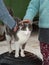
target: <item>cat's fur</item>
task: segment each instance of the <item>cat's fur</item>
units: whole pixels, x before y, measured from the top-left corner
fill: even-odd
[[[13,31],[8,28],[10,27],[4,26],[6,27],[5,34],[7,42],[9,45],[9,52],[10,54],[12,50],[11,45],[13,43],[14,43],[15,49],[15,57],[19,57],[19,50],[21,50],[20,54],[23,58],[25,56],[24,51],[23,45],[25,45],[30,36],[32,28],[31,24],[29,23],[24,23],[23,25],[19,25],[19,27],[18,31],[14,33]],[[16,20],[18,23],[16,24],[18,24],[20,20],[16,18]]]

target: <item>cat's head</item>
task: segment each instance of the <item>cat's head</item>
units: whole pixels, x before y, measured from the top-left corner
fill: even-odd
[[[25,22],[24,24],[19,26],[21,31],[25,31],[23,32],[27,35],[31,35],[30,34],[32,30],[32,24],[31,23],[27,23]]]
[[[30,23],[26,23],[26,22],[22,25],[20,24],[19,26],[20,30],[25,32],[25,34],[30,34],[32,30],[32,24]]]
[[[32,23],[30,22],[28,23],[27,21],[22,24],[19,24],[21,20],[20,18],[16,17],[15,19],[19,28],[19,30],[24,31],[26,31],[26,33],[30,33],[32,30]]]
[[[22,29],[20,30],[24,30],[24,31],[28,29],[29,29],[30,32],[32,29],[32,25],[29,23],[23,23],[25,24],[18,26]]]

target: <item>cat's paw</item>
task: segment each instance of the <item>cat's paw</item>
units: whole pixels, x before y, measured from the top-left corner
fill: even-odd
[[[25,54],[23,53],[21,53],[21,57],[25,57]]]
[[[15,54],[15,57],[18,58],[20,56],[17,54]]]

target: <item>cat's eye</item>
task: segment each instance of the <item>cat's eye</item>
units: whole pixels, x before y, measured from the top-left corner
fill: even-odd
[[[22,30],[26,30],[26,26],[24,24],[21,29]]]

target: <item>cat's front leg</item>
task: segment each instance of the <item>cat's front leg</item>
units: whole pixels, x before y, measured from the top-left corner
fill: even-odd
[[[25,57],[24,50],[21,45],[20,48],[21,52],[20,53],[21,57]]]
[[[21,49],[21,56],[24,57],[25,57],[24,50],[25,49]]]
[[[15,42],[15,57],[19,57],[19,44]]]

